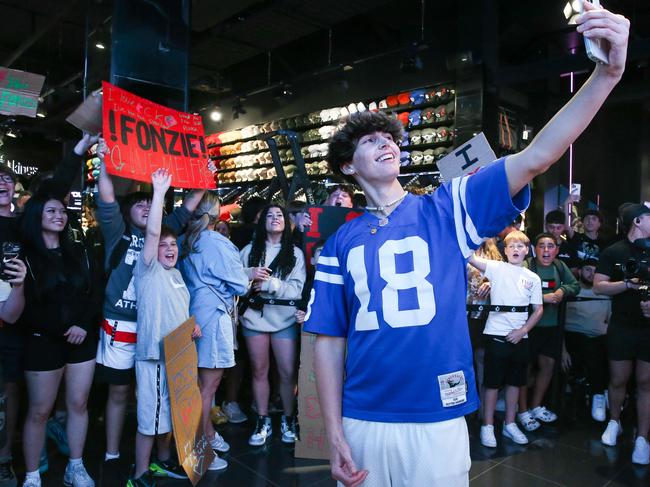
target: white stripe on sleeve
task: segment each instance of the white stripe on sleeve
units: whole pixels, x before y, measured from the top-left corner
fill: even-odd
[[[463,226],[463,211],[460,200],[459,194],[460,178],[453,178],[451,188],[453,205],[454,215],[454,222],[456,233],[457,241],[462,254],[466,259],[470,256],[472,252],[467,244],[466,235]]]
[[[464,177],[462,177],[459,190],[460,190],[460,196],[465,215],[465,229],[467,234],[475,245],[479,245],[485,240],[479,236],[467,209],[466,196],[466,187],[468,179],[468,175]]]
[[[343,276],[338,274],[334,274],[328,273],[321,271],[316,271],[314,278],[316,280],[332,284],[343,285],[344,283]]]
[[[339,261],[337,257],[327,257],[320,255],[318,260],[318,264],[322,264],[322,265],[334,267],[340,267]]]

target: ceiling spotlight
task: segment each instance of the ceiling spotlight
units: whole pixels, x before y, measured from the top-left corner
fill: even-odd
[[[6,133],[6,136],[13,138],[17,138],[17,133],[12,130],[13,129],[8,129]]]
[[[37,111],[36,116],[40,118],[44,118],[47,116],[47,112],[44,108],[40,107],[39,107]]]
[[[223,115],[219,108],[217,107],[210,112],[210,119],[215,122],[218,122],[222,120],[223,116]]]
[[[95,43],[95,47],[98,49],[103,50],[106,48],[104,43],[100,41],[99,41]]]

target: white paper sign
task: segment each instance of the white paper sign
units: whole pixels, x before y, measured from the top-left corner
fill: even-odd
[[[437,162],[438,169],[446,182],[452,179],[475,171],[481,167],[487,166],[495,161],[496,155],[482,132],[465,143]]]

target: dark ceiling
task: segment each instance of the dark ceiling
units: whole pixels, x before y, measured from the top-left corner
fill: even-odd
[[[189,109],[198,111],[223,100],[262,90],[269,86],[303,80],[329,69],[340,69],[343,65],[372,58],[381,58],[382,54],[405,48],[416,42],[426,50],[440,50],[445,56],[460,51],[473,51],[475,63],[489,62],[497,80],[520,87],[550,76],[549,60],[563,58],[580,41],[568,30],[561,12],[566,0],[538,2],[475,0],[438,2],[433,0],[192,0]],[[97,80],[108,77],[109,50],[100,52],[90,42],[86,67],[85,49],[86,31],[97,37],[110,30],[112,2],[108,0],[0,0],[0,18],[4,19],[0,35],[0,65],[46,75],[43,104],[48,113],[45,119],[18,118],[11,122],[23,130],[23,144],[38,144],[45,139],[55,140],[73,135],[64,118],[82,99],[84,88],[84,68],[88,68],[88,89],[95,89]],[[646,0],[609,0],[608,7],[627,16],[632,21],[631,58],[642,79],[647,80],[650,51],[650,3]],[[7,118],[0,115],[0,126],[7,123]],[[157,0],[138,0],[153,4]]]

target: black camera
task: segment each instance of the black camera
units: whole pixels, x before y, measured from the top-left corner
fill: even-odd
[[[21,249],[20,244],[15,242],[2,242],[2,259],[0,267],[0,280],[8,281],[14,277],[6,274],[6,262],[19,256]]]

